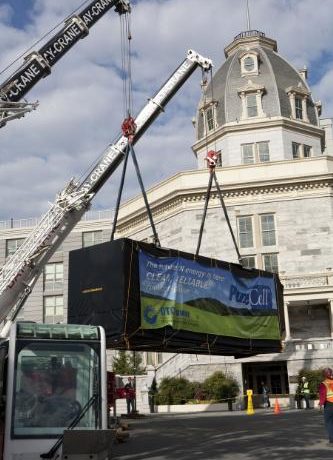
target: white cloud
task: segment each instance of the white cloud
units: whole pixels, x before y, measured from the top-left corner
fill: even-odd
[[[54,67],[51,75],[38,83],[26,97],[31,101],[38,99],[41,103],[38,109],[21,120],[12,122],[0,130],[1,142],[0,194],[1,198],[0,219],[39,216],[72,176],[80,177],[110,142],[117,138],[124,115],[123,85],[119,75],[121,63],[119,16],[111,11],[94,25],[88,36],[75,45]],[[216,71],[224,61],[224,48],[240,32],[247,29],[245,0],[141,0],[134,3],[131,18],[132,42],[132,71],[134,110],[136,114],[184,59],[189,47],[213,59]],[[333,100],[331,94],[333,63],[330,47],[333,42],[332,14],[332,0],[249,0],[252,28],[262,30],[278,42],[279,53],[297,67],[308,65],[314,97],[323,101],[326,116],[333,115]],[[195,168],[196,164],[191,148],[195,135],[191,122],[200,96],[200,71],[197,71],[171,101],[166,110],[142,137],[135,148],[146,187],[181,170]],[[0,8],[0,70],[63,18],[83,2],[76,0],[37,0],[34,5],[30,21],[22,31],[10,26],[11,11],[9,1],[5,0]],[[120,174],[119,170],[96,197],[94,206],[108,208],[114,206]],[[137,181],[130,161],[124,196],[140,192]],[[22,58],[13,68],[19,68]]]

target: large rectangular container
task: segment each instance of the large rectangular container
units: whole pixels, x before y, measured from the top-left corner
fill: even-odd
[[[153,245],[128,239],[121,239],[69,252],[68,323],[99,325],[105,327],[108,347],[118,349],[206,354],[231,355],[238,357],[281,351],[281,335],[284,329],[283,316],[283,289],[277,275],[265,271],[244,269],[239,265],[166,248],[157,248]]]

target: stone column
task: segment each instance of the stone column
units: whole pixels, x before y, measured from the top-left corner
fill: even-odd
[[[285,328],[286,333],[285,340],[287,341],[291,339],[290,331],[290,327],[289,316],[288,307],[290,303],[288,302],[284,302],[284,310]]]
[[[309,120],[307,110],[307,96],[304,96],[302,99],[302,108],[303,116],[303,120],[308,122]]]
[[[261,90],[257,90],[256,95],[257,108],[258,112],[258,116],[264,117],[267,115],[263,112],[262,101],[263,91]]]
[[[246,101],[246,97],[245,92],[242,91],[239,95],[240,95],[242,106],[242,113],[240,119],[242,120],[247,118],[247,112]]]
[[[333,299],[328,299],[329,305],[329,315],[330,329],[330,333],[332,339],[333,337]]]
[[[288,94],[290,101],[292,117],[294,119],[296,119],[296,115],[295,100],[295,93],[291,92],[288,93]]]

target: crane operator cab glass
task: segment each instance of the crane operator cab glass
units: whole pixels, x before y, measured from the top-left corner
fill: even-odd
[[[66,429],[74,422],[74,429],[94,430],[100,428],[105,428],[103,420],[107,417],[103,412],[105,394],[103,396],[103,375],[106,371],[105,366],[105,346],[103,329],[96,327],[59,324],[53,325],[26,323],[17,323],[15,340],[10,339],[9,346],[7,373],[6,412],[4,445],[5,459],[19,458],[30,459],[30,455],[40,455],[49,451]]]

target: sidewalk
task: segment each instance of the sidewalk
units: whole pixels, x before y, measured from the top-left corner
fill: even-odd
[[[284,410],[279,414],[274,414],[273,409],[257,409],[253,415],[247,415],[245,411],[186,414],[151,414],[136,420],[128,420],[130,427],[130,438],[126,443],[114,445],[112,460],[247,460],[328,460],[333,457],[333,447],[328,445],[323,422],[323,414],[318,410]]]

